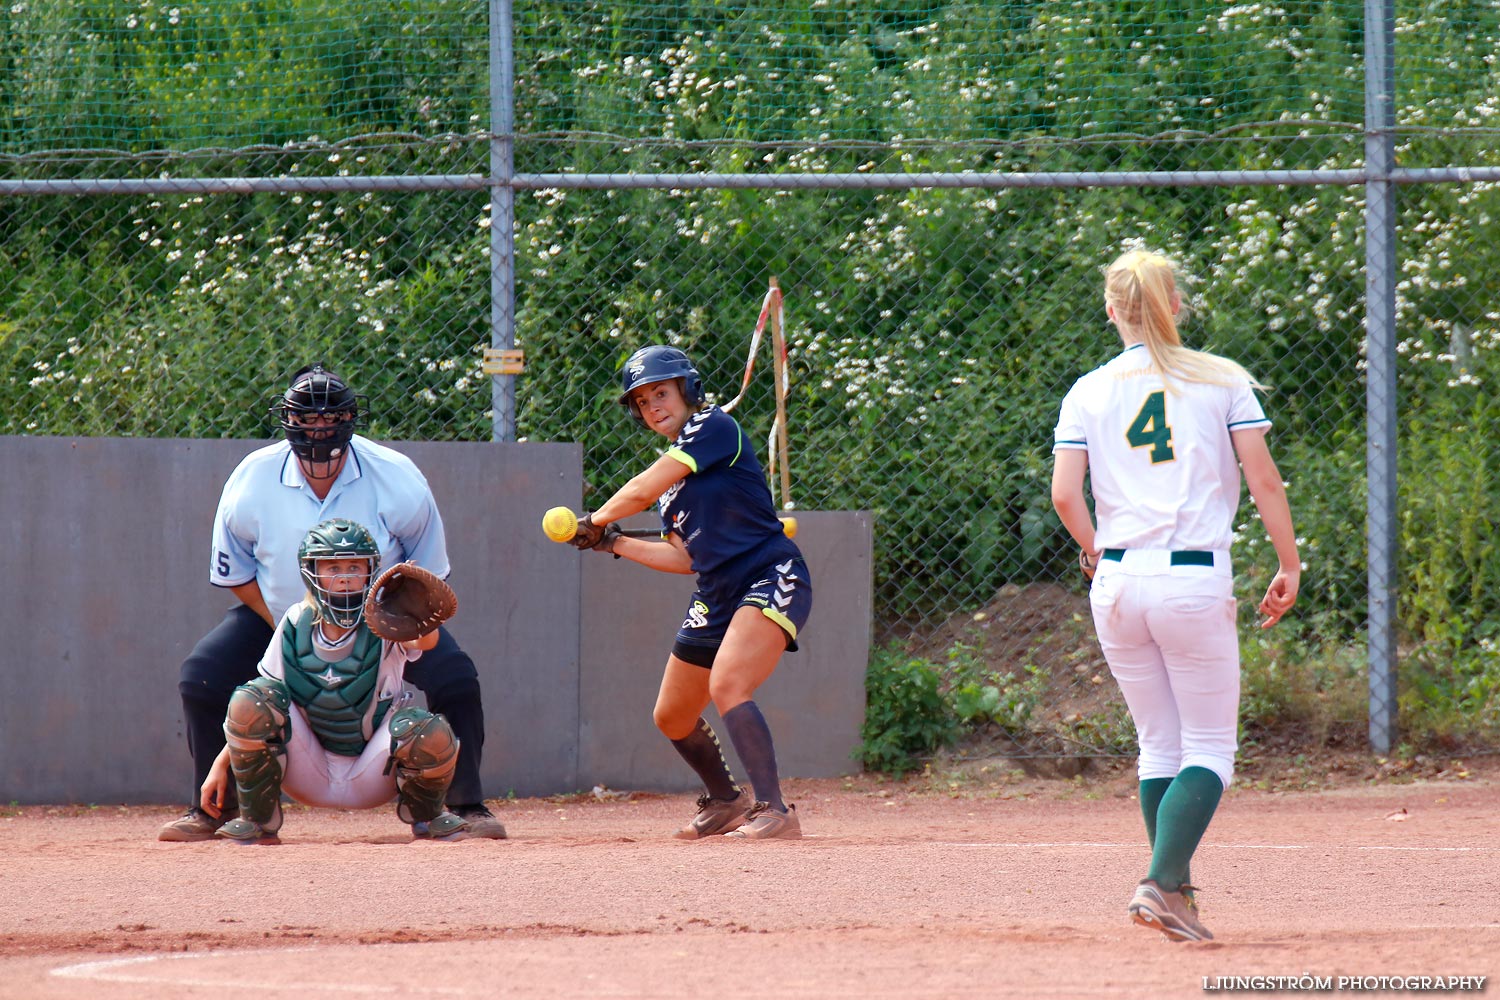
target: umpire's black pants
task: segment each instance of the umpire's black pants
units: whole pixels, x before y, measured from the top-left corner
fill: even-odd
[[[188,802],[197,807],[201,787],[225,741],[223,727],[230,697],[236,687],[258,676],[257,666],[275,632],[255,611],[242,604],[230,609],[221,623],[199,641],[181,667],[179,688],[182,700],[187,742],[194,765],[194,784]],[[475,665],[445,628],[440,628],[438,645],[406,665],[405,677],[425,693],[430,711],[444,715],[461,743],[455,774],[447,796],[449,805],[465,805],[483,800],[479,773],[485,734],[479,682]]]

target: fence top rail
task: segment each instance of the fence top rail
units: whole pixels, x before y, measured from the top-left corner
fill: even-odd
[[[580,173],[516,174],[507,181],[485,173],[316,177],[116,178],[0,179],[0,196],[293,193],[336,192],[422,192],[510,187],[519,190],[568,189],[741,189],[796,190],[857,189],[873,190],[946,189],[1302,186],[1357,186],[1380,180],[1398,184],[1500,182],[1500,166],[1396,168],[1384,175],[1361,168],[1290,170],[1058,172],[772,173],[768,174],[676,173]]]

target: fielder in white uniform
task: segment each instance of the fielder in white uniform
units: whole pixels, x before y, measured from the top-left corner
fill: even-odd
[[[1082,548],[1081,563],[1092,580],[1090,599],[1100,645],[1129,707],[1138,734],[1140,799],[1152,853],[1151,868],[1127,907],[1133,919],[1181,941],[1213,938],[1199,919],[1189,876],[1189,863],[1233,774],[1239,698],[1239,653],[1229,552],[1232,526],[1240,497],[1240,468],[1277,554],[1279,568],[1259,607],[1268,628],[1290,609],[1298,592],[1301,566],[1282,478],[1264,440],[1269,423],[1253,391],[1261,386],[1233,361],[1182,347],[1176,325],[1180,304],[1172,263],[1155,253],[1134,250],[1115,261],[1106,272],[1106,311],[1125,347],[1116,358],[1079,379],[1064,399],[1055,433],[1052,499],[1063,524]],[[1086,475],[1093,495],[1097,530],[1084,495]]]

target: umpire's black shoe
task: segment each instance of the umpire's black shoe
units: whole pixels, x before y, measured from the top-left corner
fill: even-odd
[[[448,806],[450,811],[468,824],[466,839],[506,839],[507,835],[504,827],[483,802]]]
[[[182,816],[163,825],[158,834],[158,840],[168,842],[197,842],[214,840],[217,832],[226,820],[216,819],[197,807],[192,807]]]

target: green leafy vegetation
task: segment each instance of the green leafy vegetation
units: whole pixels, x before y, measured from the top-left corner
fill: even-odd
[[[858,756],[862,765],[870,770],[902,774],[922,767],[919,758],[951,743],[958,733],[957,722],[940,673],[931,663],[904,655],[897,649],[883,648],[872,654],[866,677],[866,714]]]
[[[1051,430],[1066,387],[1117,349],[1102,309],[1099,269],[1119,250],[1144,243],[1179,258],[1187,275],[1186,341],[1242,361],[1262,381],[1307,566],[1296,614],[1278,629],[1276,663],[1324,678],[1311,690],[1286,688],[1281,672],[1246,681],[1257,720],[1355,680],[1366,604],[1363,190],[1337,186],[1030,189],[837,190],[521,190],[515,196],[515,316],[527,371],[516,383],[517,434],[528,441],[583,441],[590,502],[638,468],[653,446],[615,406],[617,367],[641,343],[669,340],[693,353],[716,400],[732,396],[768,277],[786,289],[795,502],[804,509],[868,509],[875,522],[877,633],[917,634],[1006,587],[1070,578],[1073,554],[1048,501]],[[1269,4],[788,0],[621,3],[552,1],[516,5],[516,164],[520,172],[917,173],[1353,167],[1363,160],[1362,5],[1348,0]],[[487,441],[493,432],[491,379],[481,370],[492,314],[489,191],[403,193],[44,196],[0,200],[0,434],[262,437],[268,390],[312,357],[337,363],[371,399],[373,437]],[[476,174],[490,169],[487,9],[465,0],[213,0],[197,3],[22,0],[0,12],[0,175],[8,179]],[[1494,381],[1500,376],[1500,201],[1495,183],[1402,186],[1397,220],[1401,583],[1394,597],[1408,663],[1399,711],[1413,741],[1492,742],[1500,724],[1496,677],[1500,563],[1488,526],[1500,522]],[[1500,9],[1397,4],[1400,160],[1405,165],[1492,164]],[[943,699],[963,724],[1037,734],[1039,664],[898,666],[881,652],[882,684]],[[1234,542],[1244,601],[1253,604],[1275,567],[1263,531],[1246,503]],[[1047,724],[1059,746],[1120,747],[1119,714],[1089,710]],[[874,761],[950,738],[894,708]],[[758,379],[737,411],[753,438],[764,441],[774,409],[769,378]]]

